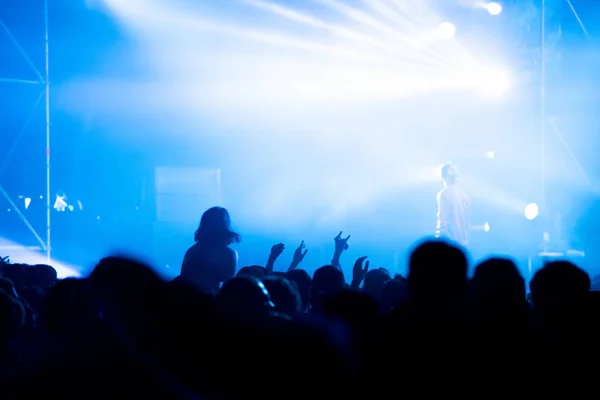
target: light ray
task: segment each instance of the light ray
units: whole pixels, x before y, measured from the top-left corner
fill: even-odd
[[[423,54],[418,54],[411,48],[402,49],[398,47],[376,39],[364,34],[356,32],[346,27],[330,24],[322,20],[278,4],[262,0],[240,0],[246,3],[291,20],[305,24],[312,27],[323,29],[341,38],[348,39],[371,45],[379,49],[394,53],[405,57],[410,57],[430,63],[435,63],[443,67],[447,66],[443,64],[440,64],[438,60],[430,58]],[[393,33],[397,36],[397,32]]]
[[[321,4],[337,11],[350,19],[390,36],[395,40],[400,41],[415,49],[428,54],[431,56],[430,62],[440,63],[444,65],[451,64],[453,60],[438,51],[432,50],[422,38],[413,38],[394,29],[361,11],[335,0],[313,0]]]

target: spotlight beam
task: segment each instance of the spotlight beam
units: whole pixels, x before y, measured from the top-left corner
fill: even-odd
[[[354,31],[345,27],[336,25],[330,24],[320,19],[295,10],[275,3],[261,0],[240,0],[249,5],[256,7],[296,22],[302,23],[309,26],[326,30],[342,38],[354,40],[362,43],[369,44],[381,49],[391,52],[398,52],[398,48],[390,45],[366,35]]]
[[[411,18],[407,15],[398,11],[387,5],[378,0],[360,0],[365,4],[373,10],[398,25],[405,27],[409,26],[409,29],[404,30],[407,33],[411,33],[413,31],[419,30],[418,24]]]
[[[342,3],[336,0],[314,0],[317,2],[340,13],[350,19],[386,34],[392,36],[395,40],[399,40],[412,47],[432,56],[432,62],[445,63],[451,64],[453,60],[447,57],[443,54],[428,47],[423,41],[411,39],[408,36],[400,34],[397,30],[390,28],[387,24],[382,23],[361,11],[355,8]]]
[[[207,31],[257,42],[277,46],[283,46],[317,53],[348,57],[368,61],[398,66],[407,65],[415,69],[422,68],[424,64],[420,63],[410,64],[398,62],[388,57],[381,57],[368,55],[354,49],[338,46],[325,45],[265,30],[259,30],[248,28],[242,28],[215,21],[210,21],[191,15],[188,13],[178,12],[171,8],[157,7],[145,18],[147,22],[172,25],[180,28],[184,27],[188,29],[196,30]]]
[[[440,53],[435,53],[433,57],[417,53],[412,49],[402,49],[398,47],[373,38],[369,36],[352,30],[342,26],[330,24],[320,19],[293,9],[271,2],[263,0],[239,0],[244,3],[264,10],[287,19],[313,27],[326,30],[331,33],[341,38],[353,40],[361,43],[368,44],[391,53],[400,54],[405,58],[410,57],[420,61],[442,66],[440,67],[447,68],[448,64],[440,62]],[[360,21],[385,32],[390,33],[397,37],[399,33],[392,29],[367,16],[359,11],[353,9],[357,14],[350,15],[360,15]],[[412,47],[416,47],[422,50],[427,50],[419,44],[404,37],[400,38]],[[346,7],[346,6],[335,3],[337,7]],[[341,12],[340,9],[335,9]]]
[[[370,37],[370,36],[361,34],[340,26],[330,24],[322,20],[284,6],[271,2],[260,0],[240,0],[244,3],[256,7],[296,22],[302,23],[312,27],[321,28],[346,39],[352,39],[357,41],[374,45],[374,46],[389,50],[392,48],[388,45]]]
[[[163,9],[155,14],[160,22],[195,30],[208,31],[270,45],[287,47],[320,54],[338,56],[356,59],[364,61],[383,64],[405,69],[405,72],[430,72],[434,73],[449,68],[447,65],[425,64],[423,62],[395,59],[389,57],[372,55],[350,48],[317,43],[270,31],[236,27],[217,22],[207,21],[194,16],[190,16]]]

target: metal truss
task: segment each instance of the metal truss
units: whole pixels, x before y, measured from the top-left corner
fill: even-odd
[[[45,104],[45,135],[46,149],[45,153],[46,163],[46,225],[45,240],[34,228],[0,182],[0,195],[4,197],[33,235],[39,243],[40,247],[46,254],[49,262],[51,258],[51,174],[51,153],[50,149],[51,141],[50,85],[49,70],[49,44],[48,21],[48,0],[43,0],[44,14],[44,38],[39,38],[45,40],[45,65],[41,69],[36,66],[2,19],[0,14],[0,31],[7,35],[9,39],[37,77],[37,80],[6,78],[0,77],[0,84],[40,85],[40,93],[30,110],[28,116],[8,152],[7,156],[0,164],[0,177],[6,169],[24,133],[33,119],[37,110],[43,101]]]
[[[562,30],[562,23],[553,24],[552,18],[557,18],[555,14],[563,12],[567,13],[576,19],[587,40],[591,41],[589,33],[581,17],[571,0],[541,0],[541,65],[540,72],[541,76],[540,93],[540,122],[541,170],[541,207],[544,211],[547,206],[547,145],[548,135],[552,134],[556,136],[567,154],[576,167],[581,178],[590,188],[593,186],[585,170],[562,133],[558,118],[549,114],[547,105],[548,101],[547,83],[554,80],[549,78],[548,73],[549,69],[556,58],[547,56],[555,51],[548,40],[551,35],[560,35]]]

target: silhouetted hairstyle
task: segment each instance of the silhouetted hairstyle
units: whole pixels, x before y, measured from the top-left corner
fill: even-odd
[[[213,207],[206,211],[202,216],[199,227],[195,233],[194,241],[226,246],[235,243],[239,243],[241,239],[240,235],[234,232],[231,228],[230,216],[227,210],[221,207]]]
[[[453,183],[457,181],[458,179],[458,171],[456,166],[450,162],[447,162],[441,166],[441,176],[445,181],[449,183]]]

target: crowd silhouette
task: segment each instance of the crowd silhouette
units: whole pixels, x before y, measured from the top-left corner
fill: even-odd
[[[5,399],[46,398],[113,398],[131,396],[143,398],[231,399],[255,396],[263,398],[365,398],[450,396],[489,397],[493,396],[588,395],[595,382],[596,341],[600,330],[600,296],[591,290],[589,274],[568,261],[549,262],[536,272],[528,287],[514,262],[507,258],[491,258],[477,265],[469,277],[467,256],[460,247],[436,238],[419,243],[410,254],[407,276],[392,276],[387,269],[371,266],[366,256],[355,261],[351,276],[345,276],[340,266],[351,236],[336,235],[334,255],[326,266],[303,266],[307,250],[303,242],[294,250],[291,264],[281,271],[275,267],[286,246],[274,244],[265,266],[238,266],[238,254],[229,246],[240,241],[240,236],[231,229],[227,210],[217,207],[204,213],[193,244],[184,257],[180,276],[166,282],[147,265],[125,257],[109,257],[101,260],[87,278],[59,280],[51,266],[13,264],[2,258],[0,285],[0,395]]]

